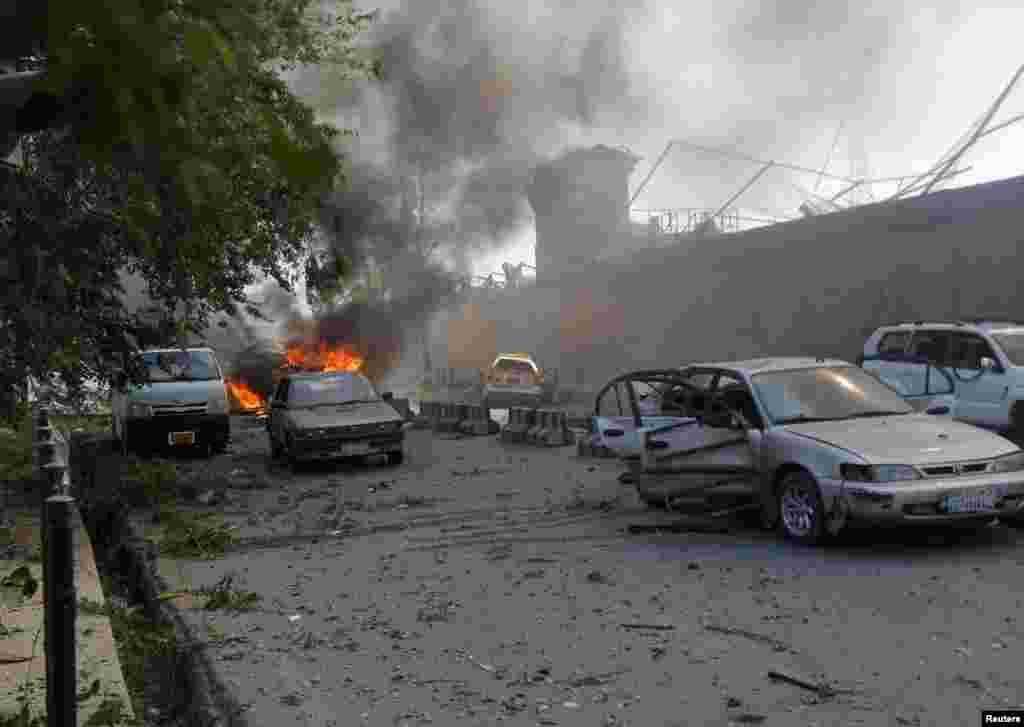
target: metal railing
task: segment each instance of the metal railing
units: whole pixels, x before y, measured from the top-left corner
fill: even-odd
[[[34,480],[39,493],[42,513],[43,585],[47,705],[47,724],[51,727],[77,727],[77,655],[76,628],[78,604],[74,560],[74,526],[75,501],[70,495],[70,443],[66,435],[51,423],[50,412],[44,404],[36,403],[32,409],[32,435]]]

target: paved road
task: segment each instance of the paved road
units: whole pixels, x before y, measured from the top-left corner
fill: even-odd
[[[214,489],[230,480],[224,510],[250,540],[236,552],[216,562],[160,562],[164,573],[191,587],[212,585],[227,573],[264,598],[260,610],[239,614],[189,612],[197,630],[212,625],[226,637],[219,647],[219,663],[257,725],[490,725],[499,720],[511,725],[975,725],[982,707],[1003,707],[1024,701],[1024,677],[1020,670],[1024,536],[1000,526],[971,536],[916,533],[858,533],[824,550],[800,548],[748,527],[728,534],[626,535],[628,523],[670,521],[671,516],[646,510],[616,480],[615,462],[577,459],[571,449],[536,449],[504,445],[495,438],[448,439],[423,431],[410,432],[408,462],[401,467],[320,468],[293,474],[268,462],[263,431],[239,427],[233,452],[212,465],[196,461],[194,474]],[[835,692],[815,692],[767,677],[772,668],[828,682]]]

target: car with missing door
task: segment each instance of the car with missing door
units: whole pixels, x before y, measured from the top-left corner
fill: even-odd
[[[984,525],[997,517],[1018,515],[1024,503],[1024,451],[1004,437],[969,424],[922,411],[859,366],[840,360],[784,357],[686,366],[679,369],[629,372],[609,382],[597,395],[592,423],[603,444],[633,466],[638,493],[649,504],[664,505],[686,496],[720,487],[745,489],[760,509],[765,526],[777,526],[787,538],[811,543],[841,531],[850,522]]]
[[[865,342],[860,365],[900,392],[919,390],[931,372],[940,372],[949,382],[949,386],[944,382],[932,379],[941,389],[950,388],[942,396],[950,410],[949,414],[959,420],[1008,434],[1019,441],[1024,441],[1024,324],[1008,322],[984,321],[919,322],[880,326]]]
[[[405,419],[391,404],[390,393],[379,394],[371,382],[363,374],[346,372],[324,373],[290,373],[280,379],[270,403],[270,412],[266,423],[272,458],[286,457],[293,466],[301,462],[350,458],[364,458],[374,455],[384,455],[391,466],[401,464],[404,458]]]

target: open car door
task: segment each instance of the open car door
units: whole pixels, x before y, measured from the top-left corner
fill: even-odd
[[[940,415],[953,416],[956,404],[956,386],[952,377],[946,369],[934,365],[924,358],[890,353],[863,359],[862,368],[894,390],[916,410]]]
[[[679,370],[652,370],[633,372],[617,377],[608,383],[597,395],[593,419],[596,432],[602,444],[622,459],[639,459],[641,453],[639,430],[655,428],[664,433],[666,439],[670,440],[672,430],[696,423],[687,401],[701,394],[693,384],[681,376]]]

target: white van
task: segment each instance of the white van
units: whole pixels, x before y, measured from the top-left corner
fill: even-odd
[[[213,350],[209,348],[168,349],[149,349],[138,355],[149,376],[149,382],[139,385],[129,385],[122,381],[114,389],[111,403],[114,433],[126,449],[146,451],[167,447],[201,447],[209,454],[224,452],[230,439],[230,407],[223,372]]]

